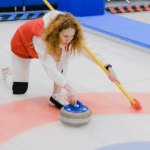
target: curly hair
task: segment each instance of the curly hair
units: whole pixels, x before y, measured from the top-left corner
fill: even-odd
[[[60,32],[64,30],[65,29],[71,28],[75,29],[75,33],[74,37],[70,43],[71,47],[71,50],[69,52],[70,56],[71,54],[75,55],[77,51],[78,56],[80,54],[82,49],[83,49],[82,45],[83,39],[84,41],[83,35],[82,28],[81,30],[80,24],[76,18],[71,14],[66,12],[67,13],[59,14],[52,20],[50,22],[48,26],[45,30],[43,34],[41,35],[41,39],[45,42],[47,47],[46,51],[46,55],[47,54],[53,55],[52,56],[57,63],[59,61],[61,56],[60,53],[60,47],[61,41],[60,36]]]

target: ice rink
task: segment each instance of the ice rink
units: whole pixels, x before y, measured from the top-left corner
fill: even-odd
[[[150,52],[144,52],[139,49],[131,47],[127,44],[123,44],[88,32],[83,32],[86,38],[94,48],[98,50],[107,60],[112,66],[123,88],[128,92],[130,96],[137,99],[141,104],[143,108],[139,113],[131,107],[130,102],[126,96],[118,89],[116,85],[109,80],[107,76],[99,66],[93,63],[82,56],[70,58],[70,62],[66,79],[74,88],[78,93],[79,100],[82,102],[92,110],[92,118],[91,122],[84,126],[78,127],[72,127],[64,125],[59,119],[59,111],[57,108],[53,107],[48,104],[49,98],[53,91],[53,82],[47,75],[38,59],[33,59],[30,68],[30,72],[29,87],[27,93],[23,95],[13,95],[12,92],[10,83],[6,83],[0,75],[0,150],[126,150],[150,150],[150,68]],[[10,42],[13,35],[19,26],[28,21],[0,22],[0,68],[11,67],[11,55]],[[119,14],[125,17],[149,24],[150,24],[150,12],[139,12],[135,13]],[[65,90],[61,91],[66,94]]]

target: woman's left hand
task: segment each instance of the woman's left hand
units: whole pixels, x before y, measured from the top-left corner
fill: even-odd
[[[116,75],[114,71],[110,66],[108,69],[109,74],[108,78],[113,82],[117,81],[120,85],[120,81],[118,80]]]

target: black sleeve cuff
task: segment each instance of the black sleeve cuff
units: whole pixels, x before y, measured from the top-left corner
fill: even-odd
[[[106,70],[110,69],[108,68],[111,67],[113,66],[109,64],[106,66]]]

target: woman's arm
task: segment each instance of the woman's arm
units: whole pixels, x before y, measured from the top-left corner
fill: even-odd
[[[109,64],[108,63],[105,58],[105,57],[101,55],[98,51],[91,46],[91,44],[87,43],[86,44],[86,45],[89,49],[96,57],[105,67]],[[85,49],[83,49],[81,53],[82,55],[94,63],[97,64],[95,60],[91,57]]]
[[[33,38],[33,42],[35,49],[35,50],[37,53],[41,62],[41,63],[49,77],[55,82],[59,85],[63,87],[64,87],[64,86],[67,82],[62,74],[58,71],[57,67],[57,63],[56,62],[51,55],[47,54],[48,55],[45,55],[46,51],[46,46],[42,40],[38,37],[34,36]]]
[[[70,84],[65,80],[63,75],[59,72],[57,68],[57,64],[53,58],[53,57],[47,54],[47,56],[45,56],[46,50],[46,46],[43,42],[39,37],[34,36],[33,38],[33,42],[35,49],[44,68],[50,78],[55,82],[62,87],[67,90],[68,94],[68,98],[69,102],[73,105],[77,105],[76,104],[78,97],[77,93],[76,92]]]
[[[113,82],[117,81],[120,85],[120,83],[119,80],[118,80],[116,75],[113,69],[112,70],[112,66],[110,67],[106,67],[110,64],[106,61],[105,57],[104,57],[95,49],[93,49],[91,45],[87,43],[86,44],[88,45],[86,45],[95,56],[104,66],[107,70],[108,70],[109,74],[108,78]],[[91,57],[85,49],[83,49],[82,54],[84,56],[91,61],[96,64],[97,64],[95,60]]]

